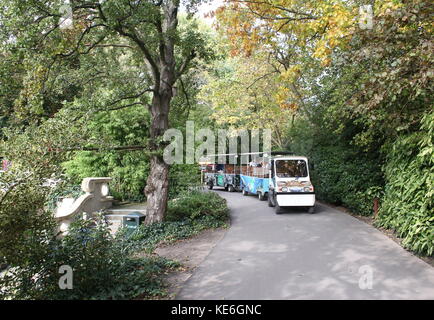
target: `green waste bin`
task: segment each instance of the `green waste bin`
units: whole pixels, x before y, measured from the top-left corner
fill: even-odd
[[[143,214],[139,212],[133,212],[123,217],[123,227],[125,227],[128,234],[130,234],[137,230],[140,225],[144,222],[146,216]]]

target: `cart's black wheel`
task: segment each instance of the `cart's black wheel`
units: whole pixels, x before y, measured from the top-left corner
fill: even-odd
[[[275,213],[278,214],[284,213],[283,212],[283,208],[278,204],[276,195],[274,195],[272,200],[273,200],[274,205],[275,209]]]
[[[268,206],[270,207],[274,207],[274,204],[272,200],[272,195],[268,194],[268,198],[267,196],[268,200]]]
[[[315,213],[315,206],[310,206],[312,207],[308,207],[308,213],[313,214]]]
[[[260,201],[264,201],[265,200],[265,196],[262,192],[258,192],[258,198]]]
[[[235,190],[236,189],[232,186],[234,185],[229,185],[228,190],[230,192],[234,192]]]
[[[277,201],[276,200],[275,207],[275,212],[276,214],[280,214],[284,212],[282,211],[284,211],[282,207],[278,205]]]
[[[242,189],[242,192],[243,196],[247,196],[248,194],[248,192],[244,189]]]

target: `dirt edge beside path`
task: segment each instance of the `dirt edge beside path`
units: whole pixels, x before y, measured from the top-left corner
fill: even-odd
[[[190,238],[179,241],[173,244],[164,245],[157,247],[154,252],[156,254],[163,257],[180,262],[183,265],[178,270],[165,275],[164,280],[167,284],[167,289],[168,293],[167,300],[175,299],[183,284],[190,278],[197,266],[201,264],[220,240],[223,238],[229,228],[221,228],[205,230],[199,234]]]

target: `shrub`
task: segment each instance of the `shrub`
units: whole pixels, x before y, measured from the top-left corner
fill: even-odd
[[[57,203],[64,198],[72,198],[76,199],[81,196],[84,192],[82,190],[80,185],[76,185],[72,184],[67,181],[62,181],[56,185],[57,186],[52,187],[50,192],[47,197],[45,205],[48,211],[54,212],[57,207]]]
[[[133,255],[141,248],[122,236],[113,238],[102,218],[86,220],[79,219],[71,225],[70,233],[62,239],[57,239],[46,233],[35,234],[27,238],[27,248],[32,249],[27,251],[22,264],[12,266],[0,280],[0,297],[18,299],[129,299],[139,297],[149,297],[163,294],[162,285],[157,276],[169,268],[177,266],[177,264],[161,258],[151,257],[138,257]],[[64,264],[73,267],[73,290],[61,290],[58,284],[60,275],[58,268]]]
[[[394,229],[403,240],[403,245],[407,248],[421,254],[433,255],[434,249],[434,150],[433,146],[434,126],[434,112],[424,117],[420,131],[406,136],[401,136],[393,145],[388,156],[385,168],[386,182],[385,194],[381,204],[377,225]]]
[[[0,175],[0,260],[7,264],[14,263],[21,263],[26,252],[32,249],[26,247],[28,239],[33,234],[39,234],[54,228],[54,220],[51,213],[44,210],[45,202],[50,191],[50,188],[42,186],[44,180],[36,174],[30,172],[24,173],[17,173],[14,168]]]
[[[182,194],[188,192],[192,188],[198,187],[201,185],[200,176],[200,171],[197,164],[174,164],[170,166],[169,177],[169,199],[173,199],[180,196]]]
[[[166,221],[180,221],[186,219],[196,219],[205,216],[211,216],[218,220],[225,221],[228,217],[229,211],[227,205],[226,200],[221,197],[217,194],[213,192],[192,191],[188,193],[187,192],[183,193],[180,197],[169,202],[166,217]]]
[[[149,253],[153,252],[156,247],[157,246],[163,243],[167,244],[191,237],[198,234],[202,231],[207,229],[223,227],[227,226],[226,222],[217,219],[211,216],[204,216],[194,220],[188,219],[181,221],[167,221],[159,223],[155,223],[150,225],[143,225],[129,237],[129,240],[135,243]]]
[[[336,146],[319,146],[312,151],[312,159],[315,164],[315,169],[312,175],[314,184],[318,198],[331,203],[344,206],[358,214],[367,215],[372,215],[373,199],[378,195],[372,191],[377,191],[382,184],[381,162],[371,159],[365,154],[361,152],[357,153],[348,146],[334,145]]]
[[[183,193],[180,198],[169,201],[169,207],[166,217],[166,221],[149,225],[143,225],[129,237],[130,241],[136,243],[144,248],[147,252],[152,252],[157,245],[163,243],[169,243],[195,235],[206,229],[223,227],[227,227],[227,220],[229,216],[229,211],[225,199],[221,198],[218,194],[211,192],[206,192],[195,191],[188,193]]]

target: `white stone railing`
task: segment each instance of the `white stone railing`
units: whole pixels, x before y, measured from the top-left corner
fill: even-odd
[[[57,207],[55,213],[55,218],[59,225],[58,232],[63,235],[67,233],[70,225],[79,214],[84,215],[89,215],[99,211],[107,209],[111,207],[113,202],[113,197],[109,196],[109,190],[108,183],[113,179],[106,177],[95,177],[93,178],[85,178],[82,182],[81,187],[85,194],[76,199],[72,198],[65,198],[61,201],[57,203]]]

